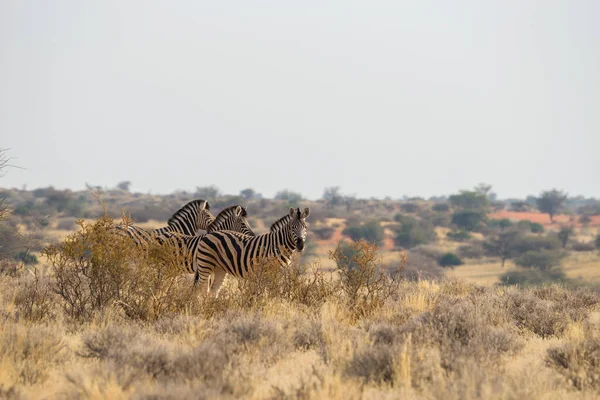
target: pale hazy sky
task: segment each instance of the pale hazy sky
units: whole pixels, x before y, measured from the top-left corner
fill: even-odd
[[[286,187],[310,198],[319,198],[325,186],[340,185],[343,192],[365,197],[448,194],[487,181],[501,197],[522,197],[555,187],[575,195],[600,196],[600,1],[482,1],[162,1],[0,1],[0,148],[12,148],[13,163],[26,169],[12,170],[0,180],[0,187],[45,187],[82,189],[86,183],[111,187],[121,180],[131,180],[135,191],[162,193],[214,184],[229,194],[249,186],[269,197]]]

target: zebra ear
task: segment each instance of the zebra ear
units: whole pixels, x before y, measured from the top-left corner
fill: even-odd
[[[302,219],[306,219],[310,214],[310,208],[308,207],[306,207],[303,212],[301,216]]]
[[[234,211],[235,215],[239,217],[242,213],[243,210],[241,206],[239,206],[239,205],[235,207]]]
[[[295,212],[294,208],[290,208],[289,211],[289,216],[290,218],[294,218],[294,214]]]

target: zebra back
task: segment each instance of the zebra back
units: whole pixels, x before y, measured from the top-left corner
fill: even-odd
[[[199,230],[207,230],[210,225],[216,218],[210,213],[210,204],[206,201],[201,199],[197,199],[187,203],[176,212],[173,215],[168,221],[168,227],[160,228],[154,231],[159,235],[168,232],[180,233],[186,235],[196,235]]]
[[[207,233],[224,230],[239,232],[249,236],[256,236],[256,235],[249,225],[247,218],[247,212],[245,208],[239,205],[234,205],[224,209],[217,215],[212,223],[207,227]]]
[[[221,231],[209,233],[199,242],[199,248],[196,253],[195,266],[195,284],[202,280],[207,280],[216,273],[215,269],[220,269],[219,273],[229,273],[240,278],[246,277],[249,270],[253,268],[256,264],[271,259],[277,259],[283,265],[290,263],[293,252],[297,250],[303,251],[307,226],[305,220],[309,214],[308,207],[303,213],[298,209],[291,209],[287,218],[278,220],[278,228],[259,236],[251,237],[233,231]]]

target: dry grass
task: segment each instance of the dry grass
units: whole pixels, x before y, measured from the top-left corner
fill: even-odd
[[[53,266],[33,275],[25,271],[10,275],[0,275],[0,398],[167,399],[227,398],[384,399],[541,399],[598,398],[600,390],[598,295],[589,290],[556,285],[523,289],[512,287],[485,287],[462,279],[405,281],[389,275],[373,246],[359,242],[351,254],[332,251],[333,272],[317,268],[280,269],[267,262],[247,280],[228,279],[218,299],[206,298],[203,293],[191,288],[191,279],[177,278],[160,250],[143,252],[110,235],[109,222],[101,220],[85,227],[61,244],[46,252]],[[451,272],[457,277],[473,265],[466,265]],[[497,265],[478,266],[496,272]]]

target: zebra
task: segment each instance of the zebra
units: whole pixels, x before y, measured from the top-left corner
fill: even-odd
[[[246,235],[254,237],[256,235],[249,225],[247,218],[247,212],[246,208],[239,205],[235,205],[226,208],[221,211],[209,225],[206,229],[207,233],[224,230],[239,232]]]
[[[200,240],[208,234],[187,235],[171,232],[161,236],[154,236],[149,232],[135,226],[130,226],[130,230],[141,231],[140,236],[147,240],[141,245],[152,243],[153,238],[161,248],[167,248],[168,258],[167,263],[174,263],[185,272],[192,274],[194,273],[195,250],[199,248]],[[246,210],[242,207],[238,205],[226,208],[219,213],[212,224],[207,228],[212,232],[217,232],[222,228],[236,229],[238,231],[230,231],[246,237],[254,237],[255,234],[248,224]],[[240,233],[247,232],[248,234]]]
[[[194,229],[194,225],[209,232],[224,230],[229,230],[239,232],[249,236],[255,236],[255,234],[249,225],[247,218],[247,210],[238,204],[224,209],[214,218],[211,214],[202,212],[197,215],[209,215],[203,218],[196,218],[196,224],[191,221],[186,221],[180,212],[184,209],[178,211],[169,221],[174,220],[177,216],[178,226],[182,226],[187,227],[186,230]],[[175,236],[190,239],[196,236],[204,236],[201,234],[187,234],[172,228],[172,225],[162,228],[155,229],[150,231],[133,225],[119,225],[120,229],[125,231],[128,236],[131,237],[138,246],[143,246],[148,243],[153,239],[157,240],[161,244],[165,244],[166,240]],[[209,225],[205,226],[205,220],[211,220]]]
[[[208,231],[208,228],[216,219],[210,211],[210,204],[206,201],[201,199],[197,199],[187,203],[175,213],[168,221],[167,226],[150,230],[145,229],[137,226],[126,224],[120,224],[115,227],[118,231],[123,232],[133,240],[137,246],[143,246],[148,243],[154,238],[168,237],[174,234],[181,234],[193,236],[197,234],[199,230],[203,230]]]
[[[277,259],[284,266],[291,264],[292,254],[296,251],[300,252],[304,249],[307,231],[306,219],[310,214],[310,210],[307,206],[302,212],[299,208],[290,208],[289,213],[274,223],[269,233],[253,237],[230,231],[221,231],[209,233],[197,241],[198,248],[194,248],[194,282],[196,286],[201,280],[207,282],[207,293],[214,289],[215,296],[217,296],[226,274],[229,273],[239,278],[245,278],[250,270],[262,260],[270,258]]]

